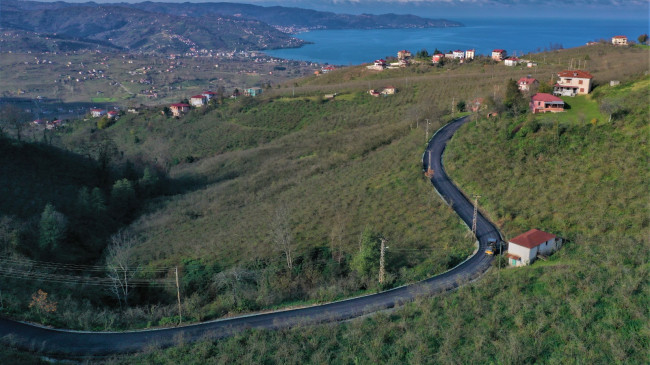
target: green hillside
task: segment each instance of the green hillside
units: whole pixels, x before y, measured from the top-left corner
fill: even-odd
[[[646,100],[648,100],[647,79],[613,88],[602,87],[594,95],[600,103],[610,98],[621,98],[619,116],[610,123],[604,121],[555,125],[544,120],[551,117],[483,120],[464,126],[451,141],[445,164],[463,190],[481,193],[484,209],[504,227],[506,235],[511,236],[536,226],[567,238],[569,242],[547,261],[516,269],[495,269],[480,280],[443,297],[425,298],[389,313],[383,313],[345,323],[277,331],[252,331],[221,341],[181,345],[169,350],[148,352],[139,356],[115,359],[115,363],[175,363],[204,359],[215,362],[256,363],[538,363],[643,363],[647,359],[650,328],[648,324],[650,252],[647,207],[649,181],[647,140],[648,132]]]

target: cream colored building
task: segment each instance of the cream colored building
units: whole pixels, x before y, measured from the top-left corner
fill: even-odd
[[[535,261],[538,255],[548,255],[560,248],[561,242],[555,235],[536,229],[535,228],[508,241],[508,251],[506,255],[511,266],[521,266],[528,265]]]
[[[554,95],[559,96],[572,96],[589,94],[592,88],[592,82],[593,76],[588,72],[580,70],[566,70],[568,71],[563,71],[557,74],[558,80],[554,87]]]
[[[628,43],[627,37],[625,36],[616,36],[612,37],[611,41],[613,45],[627,45]]]

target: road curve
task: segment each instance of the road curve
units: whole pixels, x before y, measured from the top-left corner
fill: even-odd
[[[495,226],[479,214],[477,224],[477,234],[479,242],[479,248],[475,254],[459,265],[444,273],[414,284],[400,287],[383,292],[315,306],[221,319],[181,327],[123,332],[86,332],[47,328],[30,324],[0,318],[0,338],[18,348],[58,357],[69,358],[91,356],[103,356],[120,353],[133,353],[152,346],[168,347],[181,342],[223,338],[249,328],[274,329],[295,326],[346,320],[373,312],[394,307],[413,300],[418,296],[434,294],[451,290],[483,274],[490,266],[492,258],[484,253],[488,236],[500,237],[499,233]],[[449,179],[444,170],[442,163],[442,157],[446,144],[454,133],[468,118],[462,118],[454,121],[440,129],[431,139],[423,156],[423,167],[431,167],[435,173],[430,180],[440,195],[457,213],[467,225],[471,226],[473,206]]]

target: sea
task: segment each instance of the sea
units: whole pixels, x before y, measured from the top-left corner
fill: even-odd
[[[365,63],[389,56],[396,56],[397,51],[405,49],[413,53],[425,49],[432,54],[436,48],[443,51],[475,49],[478,54],[489,55],[493,49],[505,49],[509,55],[522,55],[527,53],[562,48],[571,48],[584,45],[588,42],[603,39],[609,41],[614,35],[625,35],[630,40],[636,41],[639,35],[650,33],[648,19],[564,19],[518,18],[484,19],[473,18],[469,19],[450,19],[463,23],[464,27],[412,29],[340,30],[322,30],[299,33],[294,36],[312,43],[299,48],[271,50],[264,52],[273,57],[335,65],[353,65]]]

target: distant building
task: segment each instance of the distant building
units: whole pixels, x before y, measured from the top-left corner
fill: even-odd
[[[378,97],[382,94],[378,91],[374,89],[372,89],[367,92],[372,96],[377,97]]]
[[[192,106],[198,107],[202,106],[206,104],[206,97],[203,95],[194,95],[196,96],[192,96],[189,101]]]
[[[253,87],[245,89],[244,94],[245,96],[249,96],[254,97],[259,95],[263,92],[262,88],[258,87]]]
[[[397,53],[397,58],[400,60],[407,60],[411,58],[412,56],[410,51],[406,50],[402,50]]]
[[[336,69],[334,66],[329,65],[327,66],[322,68],[321,71],[324,74],[326,74]]]
[[[505,50],[501,49],[494,49],[492,52],[491,57],[493,60],[498,61],[502,61],[507,57],[507,53]]]
[[[538,86],[539,84],[538,80],[534,79],[536,78],[525,77],[524,78],[520,78],[517,84],[520,91],[530,91],[532,86],[533,87]]]
[[[474,59],[475,57],[475,50],[473,49],[469,50],[466,50],[465,53],[465,59],[470,60]]]
[[[527,67],[529,68],[536,67],[538,66],[536,62],[527,62]]]
[[[612,37],[611,42],[614,45],[626,45],[628,44],[628,40],[626,36],[618,35],[620,36],[616,36]]]
[[[177,104],[172,104],[170,105],[170,109],[172,113],[172,115],[178,117],[182,115],[184,113],[188,112],[190,108],[190,105],[182,103],[175,103]]]
[[[217,96],[217,93],[215,92],[210,91],[206,91],[200,94],[206,98],[206,102],[210,102],[209,101]]]
[[[528,265],[535,261],[538,255],[548,255],[560,248],[561,244],[561,240],[554,235],[537,229],[533,229],[508,241],[508,251],[506,255],[511,266],[519,266]]]
[[[90,112],[91,116],[94,117],[100,117],[106,114],[107,112],[106,110],[102,109],[91,109]]]
[[[107,114],[108,118],[112,119],[117,118],[119,113],[116,111],[108,111]]]
[[[433,64],[437,64],[440,63],[441,60],[445,58],[445,55],[441,53],[437,54],[434,54],[432,57],[432,62]]]
[[[520,60],[516,57],[510,57],[504,60],[505,67],[506,66],[516,66],[519,62]]]
[[[588,72],[580,70],[566,70],[568,71],[563,71],[557,74],[558,80],[554,87],[554,95],[563,96],[585,95],[590,93],[592,85],[593,76]]]
[[[455,59],[464,59],[465,55],[465,52],[460,50],[456,50],[452,52],[454,60]]]
[[[375,60],[373,65],[368,65],[367,68],[373,70],[381,71],[385,69],[386,67],[386,61],[382,59],[378,59],[380,60]]]
[[[556,96],[550,94],[544,93],[537,93],[531,97],[530,108],[533,114],[551,112],[563,112],[565,104],[563,100]]]
[[[484,98],[479,98],[472,100],[469,104],[469,109],[473,112],[475,113],[484,110],[486,107],[484,103]]]
[[[392,86],[387,86],[386,88],[385,86],[381,92],[382,95],[392,95],[396,93],[396,88]]]

